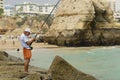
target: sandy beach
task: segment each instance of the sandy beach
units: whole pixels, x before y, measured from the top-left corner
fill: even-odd
[[[22,47],[19,40],[17,39],[8,39],[4,40],[0,39],[0,50],[5,50],[16,49],[17,51],[18,47],[20,50]],[[59,47],[55,45],[50,45],[46,43],[35,43],[35,41],[32,45],[33,48],[50,48]]]

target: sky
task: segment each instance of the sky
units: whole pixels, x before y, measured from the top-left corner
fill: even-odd
[[[47,3],[56,4],[58,0],[4,0],[6,5],[9,4],[9,5],[13,5],[22,3],[26,1],[31,1],[39,4],[43,4]],[[120,10],[120,0],[115,0],[114,1],[117,1],[116,2],[116,10]],[[111,0],[108,1],[113,1]]]
[[[47,3],[55,4],[58,0],[4,0],[5,2],[5,4],[11,4],[12,5],[22,3],[26,1],[32,1],[33,2],[42,4]]]

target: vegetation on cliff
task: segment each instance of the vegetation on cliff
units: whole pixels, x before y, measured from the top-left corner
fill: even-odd
[[[35,16],[26,16],[22,17],[18,16],[10,17],[6,16],[2,16],[0,19],[0,29],[5,29],[7,31],[6,34],[7,35],[16,35],[14,36],[19,35],[20,35],[25,28],[27,27],[31,28],[32,32],[40,32],[41,30],[42,33],[46,33],[48,31],[49,27],[51,24],[53,20],[54,16],[52,15],[50,16],[43,26],[42,25],[48,16],[49,15],[39,15]],[[17,31],[18,30],[20,31]]]
[[[4,11],[1,7],[0,9],[0,14],[1,16],[4,12]]]

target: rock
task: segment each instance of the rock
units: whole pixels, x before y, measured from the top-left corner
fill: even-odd
[[[24,61],[22,59],[14,57],[14,56],[9,55],[4,51],[0,51],[0,60],[3,61],[10,61],[19,62]]]
[[[41,80],[41,75],[39,74],[31,74],[29,75],[25,78],[23,79],[28,80]]]
[[[71,65],[63,59],[61,57],[57,56],[56,56],[51,66],[50,67],[49,72],[48,70],[49,75],[52,79],[53,80],[97,80],[92,76],[79,71],[76,69]]]
[[[94,23],[94,27],[99,28],[111,28],[116,27],[112,24],[114,23],[114,19],[112,9],[110,7],[109,2],[108,4],[107,0],[92,0],[94,6],[95,12],[95,17],[92,22],[93,25]]]
[[[48,76],[47,73],[47,71],[43,69],[42,69],[32,66],[29,67],[29,71],[30,72],[26,73],[22,70],[24,70],[24,64],[20,62],[16,62],[16,58],[14,62],[13,63],[14,58],[12,61],[9,59],[10,54],[9,56],[6,52],[3,51],[0,51],[0,57],[1,59],[1,54],[3,58],[0,60],[0,80],[96,80],[95,78],[89,75],[82,72],[80,72],[76,69],[73,67],[68,63],[66,61],[59,57],[56,57],[53,62],[48,72]]]
[[[120,26],[114,24],[113,17],[113,13],[108,2],[105,0],[61,0],[61,1],[58,7],[55,17],[51,26],[49,30],[45,35],[45,42],[48,42],[49,44],[53,44],[61,46],[91,46],[108,45],[120,45]]]
[[[47,71],[43,69],[37,67],[31,66],[29,66],[29,72],[27,73],[24,72],[24,65],[23,61],[20,61],[20,59],[14,57],[9,55],[4,51],[0,51],[0,80],[43,80],[46,75]]]
[[[14,78],[0,78],[0,80],[18,80],[20,79]]]
[[[8,54],[4,51],[0,51],[0,60],[7,60],[8,58]]]

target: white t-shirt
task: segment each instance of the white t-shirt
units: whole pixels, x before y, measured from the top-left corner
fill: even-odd
[[[30,49],[29,45],[26,44],[27,41],[29,41],[29,37],[27,36],[23,33],[20,37],[20,40],[21,44],[23,47],[24,48]]]

